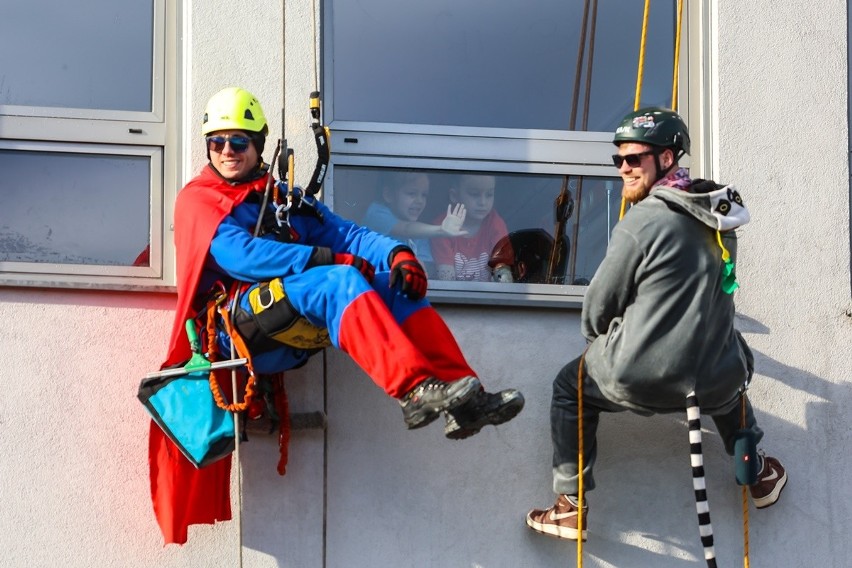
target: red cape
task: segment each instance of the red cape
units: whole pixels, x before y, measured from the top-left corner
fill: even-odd
[[[204,263],[212,239],[218,226],[225,217],[253,191],[264,191],[267,175],[251,182],[233,185],[223,180],[209,164],[178,193],[175,206],[174,231],[176,255],[177,301],[174,322],[166,360],[161,368],[185,362],[192,354],[185,332],[185,321],[196,313],[193,304]],[[231,519],[230,496],[230,480],[231,460],[230,456],[201,469],[195,468],[152,420],[149,435],[149,457],[151,492],[154,510],[166,543],[184,544],[187,540],[187,527],[192,524],[211,524],[217,521]]]

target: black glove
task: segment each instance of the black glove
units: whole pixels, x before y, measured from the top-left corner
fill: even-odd
[[[324,247],[315,247],[306,268],[311,268],[317,266],[336,264],[353,266],[362,274],[367,281],[372,282],[375,272],[374,266],[365,259],[359,256],[347,253],[334,253],[331,249]]]
[[[389,257],[389,261],[391,265],[390,286],[392,287],[399,281],[402,293],[412,300],[417,300],[421,299],[426,295],[427,289],[427,276],[422,266],[415,256],[412,250],[405,246],[398,246],[392,250]]]

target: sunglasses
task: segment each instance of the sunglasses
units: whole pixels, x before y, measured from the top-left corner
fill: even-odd
[[[656,154],[653,150],[639,153],[623,155],[625,156],[616,154],[611,157],[616,168],[621,168],[622,164],[626,162],[630,168],[634,168],[639,167],[644,156]]]
[[[237,135],[231,136],[226,136],[215,135],[211,136],[207,136],[206,139],[208,150],[218,153],[223,151],[226,143],[229,143],[232,151],[238,154],[245,153],[248,149],[251,142],[251,138],[244,136]]]

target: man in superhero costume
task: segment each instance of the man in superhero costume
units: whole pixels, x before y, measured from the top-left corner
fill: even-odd
[[[245,283],[235,310],[235,326],[251,350],[256,373],[274,373],[297,367],[329,343],[349,354],[380,388],[400,403],[407,428],[422,428],[444,413],[446,438],[463,439],[479,432],[483,426],[502,424],[517,415],[523,407],[524,397],[514,388],[491,394],[484,390],[443,320],[425,298],[428,280],[413,252],[400,242],[339,217],[312,196],[299,195],[286,215],[276,215],[276,203],[264,204],[263,195],[270,172],[261,158],[268,127],[258,99],[242,88],[226,88],[209,100],[202,123],[210,163],[179,192],[175,207],[175,240],[177,263],[177,297],[176,315],[164,368],[184,362],[192,355],[183,324],[202,310],[213,289],[233,289],[233,283]],[[230,519],[230,456],[197,470],[152,421],[149,450],[152,497],[156,516],[167,543],[186,543],[188,525]],[[218,346],[225,359],[230,355],[230,337],[221,331]]]

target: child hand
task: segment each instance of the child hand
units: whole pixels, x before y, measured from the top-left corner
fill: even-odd
[[[454,206],[452,204],[448,205],[447,214],[441,225],[441,229],[448,235],[452,237],[465,235],[469,232],[462,229],[466,214],[466,210],[464,205],[459,203]]]

